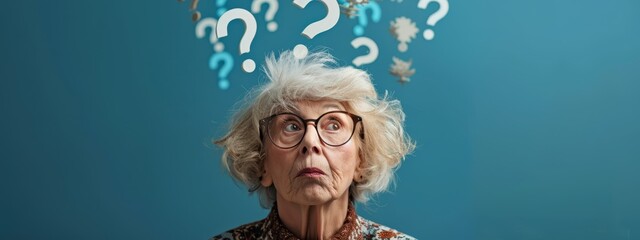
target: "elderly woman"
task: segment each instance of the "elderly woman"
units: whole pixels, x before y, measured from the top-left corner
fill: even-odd
[[[272,55],[266,59],[264,70],[270,81],[252,94],[247,106],[235,116],[229,132],[215,143],[223,147],[222,163],[235,179],[245,184],[251,192],[258,192],[262,206],[272,210],[265,219],[244,225],[220,234],[212,239],[414,239],[410,236],[358,216],[355,207],[355,202],[365,203],[372,194],[385,191],[393,179],[394,171],[406,154],[413,150],[414,144],[404,132],[403,127],[404,116],[399,101],[379,98],[366,72],[350,67],[334,67],[336,61],[329,54],[322,52],[313,53],[298,61],[290,51],[284,51],[277,59]]]

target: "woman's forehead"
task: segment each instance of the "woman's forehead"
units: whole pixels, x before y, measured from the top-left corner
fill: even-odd
[[[322,113],[330,111],[342,111],[346,110],[344,104],[338,101],[334,100],[300,100],[293,103],[295,104],[294,111],[299,114],[304,113]]]
[[[280,113],[290,112],[305,118],[313,118],[330,111],[350,111],[352,110],[350,106],[347,102],[330,99],[314,100],[310,100],[307,99],[303,100],[294,100],[286,101],[289,103],[280,104],[277,106],[273,106],[269,112],[269,115],[272,115]]]

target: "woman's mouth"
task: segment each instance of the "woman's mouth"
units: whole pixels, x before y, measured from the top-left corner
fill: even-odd
[[[297,175],[297,177],[302,177],[300,176],[307,177],[318,177],[326,174],[321,170],[321,169],[313,167],[309,168],[305,168],[299,171]]]

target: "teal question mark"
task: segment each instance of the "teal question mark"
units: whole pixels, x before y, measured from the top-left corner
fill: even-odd
[[[218,17],[222,16],[227,10],[224,6],[226,4],[227,0],[216,0],[216,5],[218,8],[217,13]]]
[[[218,73],[218,84],[219,88],[223,90],[227,90],[230,84],[227,78],[233,67],[234,63],[233,57],[227,52],[222,52],[218,53],[214,53],[210,58],[209,65],[210,69],[214,70],[218,69],[220,62],[224,62]]]
[[[381,17],[381,8],[377,2],[373,1],[369,1],[369,3],[368,4],[360,5],[358,7],[358,14],[357,12],[358,19],[358,23],[359,24],[354,27],[354,35],[358,36],[362,36],[364,33],[364,28],[368,25],[368,21],[367,17],[366,10],[371,10],[371,19],[376,23],[380,21]]]

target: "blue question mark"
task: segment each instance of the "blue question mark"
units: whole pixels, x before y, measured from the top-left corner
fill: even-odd
[[[222,16],[227,10],[224,6],[226,4],[227,0],[216,0],[216,5],[218,8],[217,13],[218,17]]]
[[[368,25],[368,21],[366,12],[367,8],[371,10],[371,17],[374,23],[375,22],[379,22],[381,18],[381,8],[377,2],[373,1],[369,1],[369,3],[367,4],[362,5],[358,6],[358,11],[357,15],[358,19],[358,23],[359,24],[354,27],[354,35],[358,36],[362,36],[364,33],[364,28]]]
[[[227,90],[230,84],[227,78],[233,67],[234,63],[233,57],[227,52],[221,52],[219,53],[215,53],[210,57],[209,65],[210,69],[214,70],[218,69],[218,65],[220,62],[224,62],[223,66],[220,69],[218,73],[218,84],[219,88],[223,90]]]

